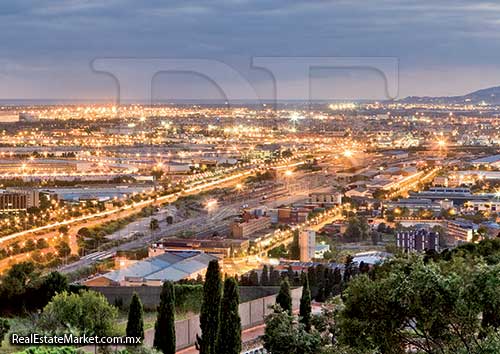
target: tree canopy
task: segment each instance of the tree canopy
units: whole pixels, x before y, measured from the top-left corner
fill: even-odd
[[[321,337],[318,332],[308,333],[302,324],[295,321],[293,316],[286,311],[277,306],[274,312],[267,317],[266,324],[265,333],[263,337],[264,346],[269,353],[276,354],[315,354],[320,352],[321,341]]]
[[[280,306],[281,309],[289,313],[290,314],[292,314],[292,301],[289,281],[286,277],[281,283],[280,289],[278,294],[276,298],[276,304]]]
[[[326,302],[320,315],[312,315],[309,343],[316,343],[315,336],[320,337],[320,344],[315,348],[316,352],[332,354],[399,354],[408,353],[449,354],[453,353],[468,354],[500,353],[500,240],[485,240],[475,244],[467,244],[446,252],[420,255],[400,255],[365,271],[351,272],[347,284],[345,273],[342,293]],[[295,333],[305,326],[285,311],[271,314],[268,319],[264,341],[266,349],[272,353],[303,353],[307,351],[301,341],[295,341]],[[311,277],[316,284],[328,283],[328,276],[318,277],[326,272],[314,268]],[[333,272],[333,278],[339,278],[340,274]]]
[[[52,333],[63,332],[72,329],[76,329],[82,334],[102,336],[116,335],[115,323],[118,313],[118,309],[109,304],[106,298],[102,294],[92,291],[84,290],[77,293],[69,293],[65,291],[55,296],[44,308],[41,317],[41,321],[42,327]]]

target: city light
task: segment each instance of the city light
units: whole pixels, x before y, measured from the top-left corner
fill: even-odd
[[[448,145],[447,144],[446,140],[441,140],[443,139],[439,140],[438,141],[437,143],[440,148],[444,148]]]
[[[214,199],[207,201],[206,204],[206,208],[208,211],[212,211],[213,210],[217,207],[218,203],[217,200],[212,200]]]
[[[353,157],[354,154],[353,151],[352,151],[348,149],[346,149],[345,151],[344,149],[343,155],[344,157],[349,158]]]

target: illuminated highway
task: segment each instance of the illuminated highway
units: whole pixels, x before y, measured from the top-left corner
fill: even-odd
[[[271,165],[257,166],[253,164],[246,164],[247,170],[235,173],[233,168],[228,169],[231,174],[220,177],[215,177],[207,182],[202,182],[194,180],[191,184],[201,183],[200,184],[189,186],[180,192],[171,193],[160,197],[149,196],[148,199],[113,209],[74,218],[37,227],[32,229],[11,234],[0,238],[0,244],[23,238],[30,235],[35,235],[38,237],[49,236],[49,239],[57,236],[57,229],[61,226],[66,225],[73,228],[78,227],[90,227],[111,218],[119,218],[124,217],[138,211],[146,206],[155,205],[167,202],[173,202],[182,196],[197,194],[218,187],[230,186],[236,184],[240,185],[244,179],[259,172],[265,171],[269,169],[289,169],[300,165],[304,163],[303,161],[293,162],[289,159],[282,159],[282,162],[277,162]],[[5,260],[1,263],[12,263],[26,258],[28,254],[20,254]],[[70,246],[74,254],[77,250],[76,239],[73,233],[70,236]],[[0,266],[0,268],[5,268],[5,266]],[[144,240],[138,240],[144,243]]]

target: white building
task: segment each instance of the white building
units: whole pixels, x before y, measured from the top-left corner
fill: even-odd
[[[494,155],[485,157],[483,158],[477,159],[471,162],[474,166],[486,166],[496,168],[500,167],[500,154],[496,155]]]
[[[315,259],[323,259],[325,253],[330,251],[330,245],[321,243],[315,246]]]
[[[311,193],[309,196],[309,201],[310,203],[331,204],[335,204],[340,205],[342,202],[342,194],[338,192],[314,192],[316,193]]]
[[[299,237],[300,259],[301,262],[308,262],[312,260],[315,255],[316,245],[315,230],[305,230],[300,232]]]
[[[493,199],[489,200],[471,200],[464,204],[464,207],[468,210],[477,212],[478,211],[484,212],[485,211],[495,213],[499,211],[500,211],[500,200],[496,200]]]

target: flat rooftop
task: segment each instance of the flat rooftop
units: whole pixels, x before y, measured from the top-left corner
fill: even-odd
[[[119,283],[128,279],[139,279],[145,281],[177,281],[188,277],[192,274],[196,273],[208,267],[209,262],[218,258],[200,251],[172,251],[137,262],[126,268],[117,270],[107,273],[101,276],[115,282]]]

